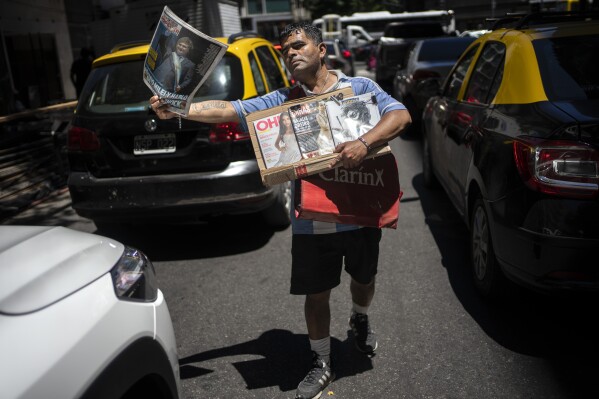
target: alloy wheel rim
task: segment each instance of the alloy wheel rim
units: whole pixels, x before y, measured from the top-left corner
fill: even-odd
[[[480,206],[476,209],[473,221],[472,234],[472,259],[475,276],[479,280],[483,280],[487,272],[488,252],[488,241],[489,239],[487,221],[486,216],[483,209]]]

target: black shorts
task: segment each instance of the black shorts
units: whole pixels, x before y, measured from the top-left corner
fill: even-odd
[[[292,259],[291,294],[302,295],[319,293],[333,288],[340,284],[341,270],[343,264],[345,264],[345,270],[351,275],[353,279],[362,284],[369,284],[377,273],[377,268],[379,252],[379,244],[382,233],[379,228],[362,228],[360,229],[330,234],[293,234],[292,239]]]

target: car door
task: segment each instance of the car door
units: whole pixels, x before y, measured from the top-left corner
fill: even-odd
[[[448,124],[456,106],[458,101],[458,96],[461,90],[465,77],[477,51],[478,47],[472,47],[458,62],[448,77],[446,81],[441,95],[436,98],[431,108],[432,110],[431,119],[428,123],[429,129],[427,136],[429,141],[432,163],[440,182],[448,192],[448,182],[449,176],[447,171],[450,160],[448,156],[449,154],[446,148],[446,139],[448,132]]]
[[[500,81],[505,55],[505,44],[498,42],[489,42],[484,45],[474,66],[466,81],[466,89],[463,93],[463,97],[457,102],[450,112],[446,140],[447,159],[448,187],[451,196],[460,211],[466,209],[467,195],[468,175],[475,150],[479,148],[486,149],[482,144],[489,138],[485,126],[492,110],[490,104],[496,92],[498,85],[493,83]]]

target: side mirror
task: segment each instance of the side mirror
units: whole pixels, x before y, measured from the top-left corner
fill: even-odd
[[[416,89],[419,92],[425,93],[429,97],[441,94],[441,84],[439,78],[427,78],[418,83]]]

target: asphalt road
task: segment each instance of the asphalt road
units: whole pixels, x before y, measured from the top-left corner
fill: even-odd
[[[599,397],[599,388],[596,383],[598,354],[597,302],[579,298],[550,298],[514,288],[509,302],[493,305],[483,302],[473,290],[467,265],[467,231],[443,191],[424,189],[421,166],[421,143],[416,136],[396,139],[391,146],[397,159],[403,193],[398,229],[384,229],[375,301],[371,308],[371,319],[379,340],[379,349],[373,358],[365,357],[354,349],[347,322],[350,306],[347,275],[333,293],[331,301],[333,362],[337,378],[322,397],[341,398],[585,398]],[[303,298],[289,295],[291,229],[276,232],[265,228],[255,215],[239,217],[224,217],[203,225],[132,227],[105,233],[146,252],[155,264],[161,288],[169,304],[178,344],[184,398],[293,398],[297,384],[304,376],[310,364],[310,353],[303,315]],[[62,225],[95,233],[94,223],[76,216],[69,205],[68,192],[61,192],[4,224]]]

